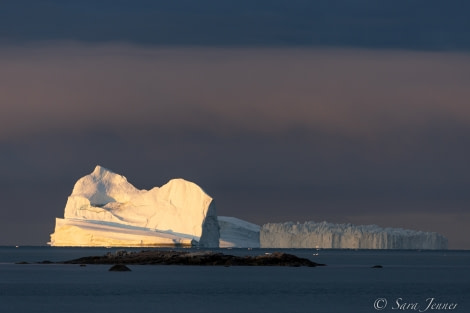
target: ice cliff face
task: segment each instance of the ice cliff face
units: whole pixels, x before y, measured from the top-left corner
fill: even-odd
[[[260,242],[259,238],[260,234],[260,226],[234,217],[219,216],[218,221],[220,228],[220,247],[223,248],[233,247],[244,248],[260,248]]]
[[[307,222],[303,224],[288,222],[286,223],[271,223],[263,225],[260,232],[260,246],[263,248],[347,248],[370,249],[447,249],[447,239],[438,233],[407,230],[396,228],[384,228],[374,225],[359,226],[348,224],[335,224],[324,222],[319,223],[311,222]]]
[[[52,246],[143,246],[180,244],[185,245],[196,245],[206,247],[218,247],[219,241],[219,229],[214,201],[197,185],[183,179],[173,179],[160,188],[156,187],[148,191],[136,189],[125,177],[112,172],[98,165],[93,172],[77,181],[65,207],[64,219],[56,218],[56,227],[50,242]]]

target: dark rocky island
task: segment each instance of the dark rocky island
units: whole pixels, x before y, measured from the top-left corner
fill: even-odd
[[[156,265],[189,265],[212,266],[292,266],[296,267],[301,266],[315,267],[324,265],[302,258],[290,254],[277,252],[258,256],[237,256],[220,253],[210,252],[163,251],[155,250],[147,250],[145,251],[135,252],[119,251],[115,253],[109,253],[103,256],[90,256],[63,262],[65,264],[113,264]]]
[[[111,271],[123,272],[126,271],[131,271],[126,265],[122,264],[117,264],[113,266],[108,270]]]

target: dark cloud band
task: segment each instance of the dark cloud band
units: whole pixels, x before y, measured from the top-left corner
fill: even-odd
[[[467,103],[470,66],[470,57],[466,54],[353,50],[183,48],[147,48],[118,45],[85,46],[72,44],[0,50],[1,90],[0,126],[2,137],[46,129],[77,129],[101,126],[119,129],[138,129],[157,124],[166,128],[192,128],[226,132],[248,131],[265,132],[276,132],[299,128],[305,128],[346,135],[358,135],[373,140],[376,132],[392,131],[396,128],[421,128],[441,120],[464,124],[469,122],[470,114]]]

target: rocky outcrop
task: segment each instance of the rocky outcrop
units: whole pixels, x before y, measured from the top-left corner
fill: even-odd
[[[278,252],[256,256],[236,256],[219,253],[209,252],[164,251],[154,250],[148,250],[139,252],[131,252],[119,251],[115,254],[109,253],[103,256],[90,256],[64,262],[66,264],[116,264],[159,265],[190,265],[233,266],[304,266],[313,267],[322,265],[309,260],[305,258],[300,258],[294,255]]]
[[[107,271],[114,271],[121,272],[130,271],[132,270],[125,265],[123,264],[117,264],[113,266]],[[83,265],[82,263],[81,266]]]

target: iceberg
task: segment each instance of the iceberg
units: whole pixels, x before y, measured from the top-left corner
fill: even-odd
[[[129,183],[125,177],[97,165],[92,173],[81,178],[77,181],[66,203],[64,214],[64,218],[56,218],[55,232],[51,235],[50,246],[149,246],[176,245],[210,247],[218,247],[220,237],[215,205],[213,199],[208,195],[196,184],[182,179],[173,179],[161,187],[155,187],[150,190],[139,190]]]
[[[55,230],[49,242],[50,246],[120,246],[124,247],[173,246],[186,246],[236,248],[317,248],[376,249],[447,249],[447,239],[438,233],[407,230],[399,228],[382,228],[376,225],[361,225],[306,222],[302,224],[290,222],[282,223],[269,223],[261,226],[233,217],[222,216],[217,217],[214,201],[197,184],[181,179],[173,179],[161,187],[155,187],[150,190],[141,190],[134,187],[125,177],[97,165],[92,173],[81,178],[76,182],[72,192],[67,201],[64,212],[64,218],[56,218]]]
[[[218,221],[220,228],[220,241],[219,246],[222,248],[260,248],[260,242],[259,238],[260,234],[260,226],[237,218],[224,216],[219,216]]]
[[[260,244],[261,248],[337,248],[341,249],[345,248],[350,249],[447,249],[448,243],[447,239],[438,233],[407,230],[399,228],[382,228],[376,225],[367,225],[335,224],[326,222],[316,223],[312,221],[301,224],[291,222],[281,223],[269,223],[262,226],[260,232]]]

